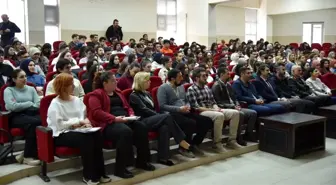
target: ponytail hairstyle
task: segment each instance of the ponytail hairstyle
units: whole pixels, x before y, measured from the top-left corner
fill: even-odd
[[[103,72],[98,72],[96,73],[92,84],[92,88],[93,90],[98,89],[103,89],[104,87],[104,82],[108,82],[109,79],[113,76],[115,75],[110,71],[105,71]]]

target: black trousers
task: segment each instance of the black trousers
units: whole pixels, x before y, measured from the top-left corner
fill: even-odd
[[[208,131],[213,128],[213,121],[208,117],[203,116],[193,113],[181,114],[183,113],[171,113],[171,114],[174,119],[184,132],[186,135],[186,141],[191,144],[193,145],[197,145],[201,144]],[[196,137],[192,138],[193,133],[196,133]]]
[[[319,107],[326,106],[334,104],[332,102],[332,101],[331,97],[326,95],[325,96],[321,95],[317,96],[307,96],[302,99],[305,99],[311,101],[315,103],[315,112],[318,108]]]
[[[295,112],[301,113],[305,113],[310,114],[313,112],[314,112],[315,107],[315,103],[314,102],[307,99],[296,99],[292,98],[287,100],[292,103],[295,108]]]
[[[55,146],[64,146],[76,148],[80,149],[81,158],[83,167],[83,174],[84,178],[89,179],[96,181],[100,179],[105,173],[104,161],[102,148],[103,142],[101,132],[97,131],[92,133],[85,133],[71,132],[63,133],[56,137],[54,139]]]
[[[155,131],[159,133],[158,140],[158,159],[161,160],[168,160],[170,157],[170,147],[169,143],[171,135],[174,139],[177,144],[178,144],[183,140],[184,140],[186,136],[179,126],[175,121],[170,114],[159,114],[152,116],[143,119],[141,120],[145,123],[149,130]]]
[[[126,167],[134,163],[133,143],[137,149],[137,156],[136,163],[139,164],[148,163],[150,160],[150,156],[148,134],[148,130],[146,126],[143,122],[139,121],[134,121],[126,123],[116,123],[108,124],[103,131],[103,136],[105,140],[112,141],[113,145],[117,148],[116,161],[116,167],[115,172],[124,173]]]
[[[12,116],[11,116],[9,120],[11,129],[12,128],[23,128],[25,132],[25,140],[24,157],[27,158],[38,158],[37,150],[36,131],[36,127],[41,125],[41,119],[39,115],[32,116],[24,114],[17,114]]]

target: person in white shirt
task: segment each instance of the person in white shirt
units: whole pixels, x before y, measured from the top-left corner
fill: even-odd
[[[59,74],[64,73],[71,74],[71,64],[69,60],[65,59],[60,59],[58,63],[56,65],[58,75]],[[85,95],[84,90],[81,85],[80,81],[76,79],[74,79],[73,82],[74,87],[74,91],[73,95],[83,100],[84,96]],[[53,85],[55,78],[48,83],[46,90],[46,93],[44,94],[48,95],[55,94],[55,90],[53,86]]]
[[[59,47],[59,55],[55,58],[53,60],[51,64],[52,65],[56,65],[56,64],[58,61],[60,57],[60,56],[62,53],[63,52],[67,50],[69,50],[69,46],[64,43],[65,44],[60,44]],[[75,62],[76,60],[72,58]]]
[[[53,85],[57,96],[52,100],[48,109],[47,118],[48,127],[52,129],[55,146],[65,146],[80,149],[81,158],[83,167],[83,180],[86,184],[90,185],[110,182],[111,180],[105,173],[104,160],[102,148],[102,136],[99,129],[90,131],[83,133],[78,130],[86,128],[92,128],[91,122],[89,120],[86,116],[86,107],[82,101],[77,97],[72,95],[74,90],[74,79],[71,74],[63,73],[56,77]]]
[[[170,57],[166,56],[162,58],[161,61],[161,62],[164,67],[160,69],[160,70],[158,74],[158,75],[161,79],[163,84],[164,83],[165,83],[167,78],[168,72],[171,68],[172,64],[172,59]]]
[[[125,51],[124,53],[125,50],[123,50],[120,42],[118,42],[114,44],[112,54],[117,54],[121,53],[125,54]],[[125,48],[125,47],[123,48],[127,49],[126,52],[129,48]]]
[[[60,52],[59,58],[58,60],[62,59],[66,59],[70,61],[72,73],[73,71],[75,74],[79,74],[78,73],[80,69],[81,68],[77,65],[77,61],[72,58],[72,55],[70,51],[68,50],[63,51],[61,54]],[[58,71],[56,70],[57,62],[53,69],[53,71]]]
[[[325,85],[318,77],[320,76],[320,74],[319,70],[314,68],[310,68],[308,71],[308,73],[310,76],[306,81],[306,83],[312,90],[315,95],[321,95],[328,96],[332,96],[332,94],[330,88]]]
[[[85,57],[80,59],[79,64],[87,63],[88,59],[92,57],[94,57],[95,51],[93,48],[89,47],[87,47],[85,51]]]

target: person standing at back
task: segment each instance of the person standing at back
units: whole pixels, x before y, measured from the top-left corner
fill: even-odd
[[[13,41],[14,41],[15,33],[20,33],[21,31],[19,27],[14,23],[10,21],[8,15],[4,14],[0,16],[2,17],[3,22],[0,23],[0,27],[1,43],[0,45],[3,47],[7,46],[8,45],[12,45]]]
[[[113,23],[114,24],[109,27],[108,28],[106,32],[106,37],[112,44],[112,38],[117,38],[120,42],[123,38],[123,36],[122,27],[119,26],[119,22],[116,18],[113,22]]]

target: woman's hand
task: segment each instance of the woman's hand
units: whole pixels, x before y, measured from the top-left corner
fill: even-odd
[[[116,117],[115,118],[115,122],[118,123],[125,123],[128,121],[122,118],[126,117],[124,116],[118,116]]]
[[[75,124],[71,126],[71,129],[74,129],[79,128],[83,126],[80,122],[79,124]]]

